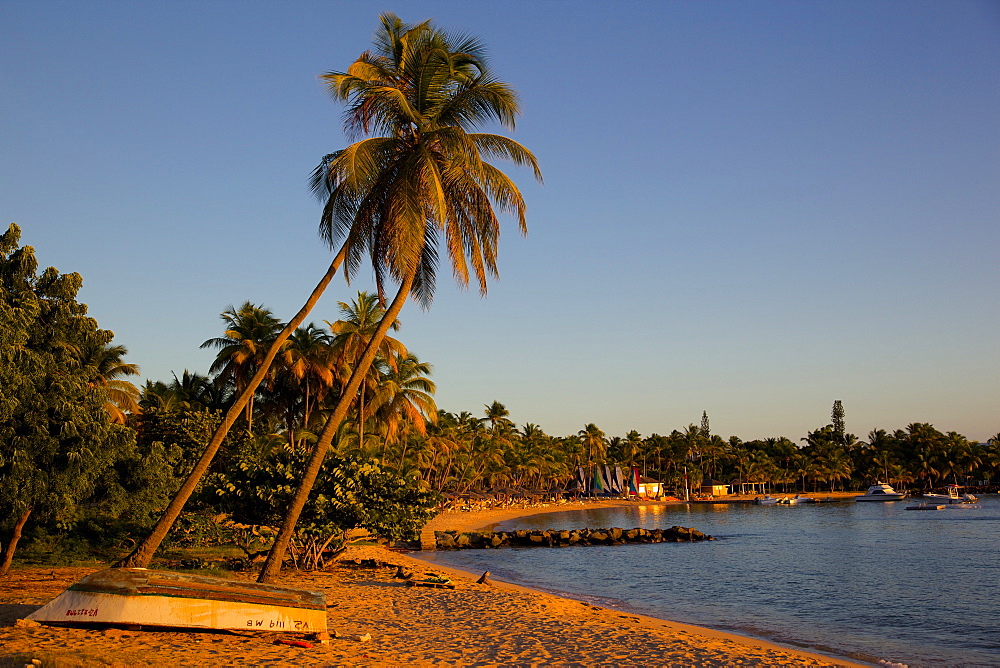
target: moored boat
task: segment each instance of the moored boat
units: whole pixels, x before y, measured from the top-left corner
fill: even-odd
[[[973,504],[979,501],[977,497],[969,493],[959,494],[959,485],[947,485],[945,488],[945,494],[940,494],[924,493],[923,497],[931,501],[939,503],[943,502],[950,504]]]
[[[906,497],[906,493],[902,492],[898,492],[888,484],[884,483],[877,483],[874,485],[870,486],[865,494],[855,497],[855,501],[861,502],[874,501],[893,501],[900,500]]]
[[[796,494],[794,497],[784,497],[778,501],[779,504],[788,505],[795,505],[811,503],[815,503],[814,499],[810,497],[807,497]]]
[[[325,596],[320,592],[288,587],[237,581],[188,574],[142,569],[108,569],[86,576],[27,618],[31,620],[49,624],[106,624],[207,629],[228,629],[319,634],[327,634]]]
[[[773,497],[769,495],[765,495],[762,497],[757,497],[753,500],[755,505],[776,505],[779,501],[778,497]]]

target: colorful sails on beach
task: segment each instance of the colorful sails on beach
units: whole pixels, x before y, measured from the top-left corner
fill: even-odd
[[[620,466],[611,467],[607,465],[593,465],[589,470],[585,467],[579,466],[576,471],[576,491],[581,494],[600,495],[612,495],[637,494],[632,489],[632,478],[638,474],[631,470],[627,476]]]

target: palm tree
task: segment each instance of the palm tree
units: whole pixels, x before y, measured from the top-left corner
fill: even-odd
[[[492,120],[512,129],[520,107],[512,88],[495,79],[487,66],[480,41],[472,37],[453,38],[427,22],[411,27],[392,14],[383,14],[374,50],[363,53],[345,72],[331,72],[324,76],[332,96],[348,104],[346,130],[356,136],[374,134],[328,156],[314,173],[314,189],[328,197],[320,224],[329,243],[344,237],[347,250],[346,272],[356,271],[364,254],[370,255],[380,295],[387,274],[400,286],[317,442],[298,489],[259,578],[262,583],[275,578],[297,522],[337,428],[347,412],[387,332],[411,293],[425,308],[431,303],[442,235],[455,278],[464,286],[474,275],[484,296],[488,274],[495,276],[500,224],[493,208],[516,215],[522,233],[526,233],[525,204],[516,184],[483,158],[499,158],[532,167],[537,178],[541,177],[534,156],[523,146],[501,135],[469,132]]]
[[[363,356],[368,343],[372,338],[385,314],[385,309],[375,296],[363,291],[350,304],[338,301],[342,318],[334,322],[325,321],[333,335],[331,347],[337,360],[339,374],[344,385],[348,383],[353,371]],[[369,416],[366,411],[366,397],[369,390],[374,391],[378,379],[377,368],[371,367],[369,374],[363,380],[358,397],[358,410],[357,427],[359,444],[364,445],[364,423]],[[408,354],[404,345],[394,337],[384,336],[377,353],[378,357],[391,366],[397,358],[404,357]],[[394,331],[399,329],[400,323],[395,319],[389,326]]]
[[[422,436],[426,435],[427,424],[437,420],[437,409],[433,396],[435,385],[428,377],[431,372],[431,365],[420,361],[415,355],[409,354],[405,357],[396,361],[381,378],[371,407],[378,417],[377,423],[384,425],[384,442],[386,446],[397,441],[404,426]],[[399,469],[401,469],[406,450],[405,443],[400,458]]]
[[[490,433],[494,438],[499,434],[502,429],[510,429],[514,424],[508,419],[509,411],[503,404],[498,401],[494,401],[491,405],[484,405],[485,409],[485,417],[481,419],[490,424]]]
[[[182,408],[188,410],[221,410],[227,402],[228,395],[224,388],[217,387],[208,376],[200,374],[196,372],[192,373],[185,369],[179,379],[173,372],[173,379],[168,388],[177,394]]]
[[[139,404],[140,392],[132,382],[121,379],[125,376],[134,376],[140,373],[137,365],[123,362],[123,358],[127,353],[125,346],[91,341],[81,347],[79,352],[81,365],[90,368],[94,375],[90,385],[103,396],[105,409],[115,424],[126,424],[126,413],[136,414],[142,412]]]
[[[227,326],[223,336],[209,339],[202,343],[201,348],[216,348],[219,352],[208,372],[217,374],[217,382],[221,385],[232,384],[237,393],[248,387],[250,380],[261,366],[271,343],[283,327],[282,323],[274,317],[270,310],[247,301],[237,309],[230,305],[220,316]],[[245,417],[249,429],[252,424],[253,398],[251,397],[246,406]]]
[[[623,445],[623,452],[627,464],[634,466],[642,450],[643,444],[643,440],[640,433],[636,430],[631,430],[626,433]]]
[[[302,413],[302,427],[308,431],[313,408],[323,400],[326,394],[334,385],[335,375],[330,334],[310,322],[307,326],[296,329],[289,338],[280,358],[284,370],[290,376],[301,391],[303,400]]]
[[[593,423],[589,423],[581,430],[578,433],[582,440],[587,452],[587,464],[603,463],[605,459],[607,444],[604,432]]]

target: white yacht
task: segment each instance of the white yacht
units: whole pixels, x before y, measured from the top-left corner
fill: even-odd
[[[894,501],[903,499],[906,495],[904,492],[896,492],[889,484],[883,483],[877,483],[874,485],[870,486],[866,493],[855,498],[857,502],[868,501]]]

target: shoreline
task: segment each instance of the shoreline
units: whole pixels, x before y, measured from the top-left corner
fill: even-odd
[[[0,666],[23,665],[39,658],[45,666],[236,666],[461,666],[582,665],[757,666],[866,666],[870,664],[764,640],[605,607],[496,580],[478,585],[476,574],[422,560],[419,552],[401,552],[374,545],[352,545],[324,570],[312,572],[283,571],[278,583],[322,592],[327,599],[330,642],[306,648],[275,644],[276,640],[295,636],[243,631],[195,631],[153,628],[140,629],[20,626],[16,623],[85,575],[108,566],[70,567],[16,567],[0,585]],[[525,516],[607,505],[636,505],[625,501],[443,513],[428,523],[429,528],[470,530]],[[452,589],[413,588],[394,576],[399,566],[416,573],[446,574],[456,587]],[[232,573],[230,580],[254,580],[254,573]]]
[[[877,665],[834,654],[827,654],[805,648],[782,644],[762,638],[706,627],[625,610],[601,607],[570,598],[567,594],[545,591],[496,579],[491,575],[491,582],[495,586],[513,591],[541,594],[591,606],[612,613],[635,617],[644,628],[658,628],[681,634],[695,634],[718,640],[725,640],[763,649],[772,649],[792,653],[805,659],[834,662],[839,666],[866,666]],[[688,503],[682,500],[661,501],[603,500],[597,501],[584,501],[519,508],[512,507],[465,511],[445,511],[436,516],[425,525],[425,530],[471,532],[493,529],[497,525],[514,520],[541,515],[582,510],[593,508],[634,507],[654,505],[682,505]],[[422,551],[410,553],[413,557],[454,578],[478,578],[481,574],[451,566],[443,565],[421,557]],[[851,499],[862,492],[837,492],[832,497],[837,499]],[[727,497],[729,501],[744,503],[753,500],[753,495]]]

